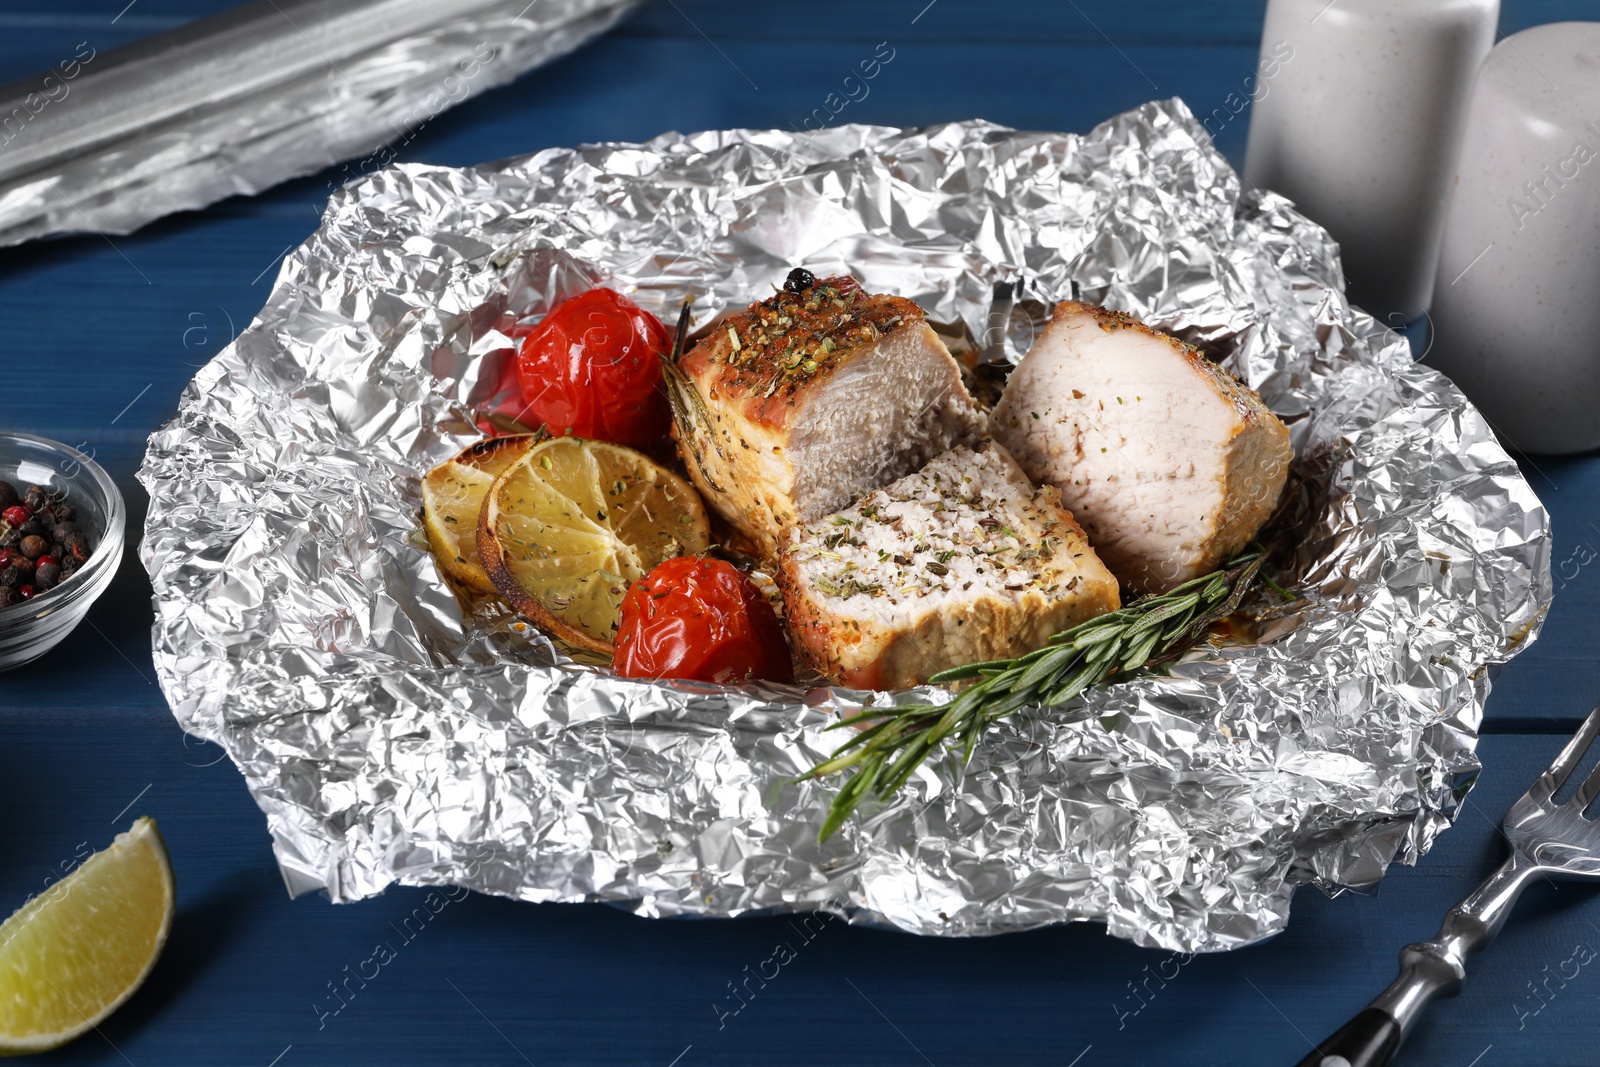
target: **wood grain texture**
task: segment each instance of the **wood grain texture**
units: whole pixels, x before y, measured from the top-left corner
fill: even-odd
[[[283,894],[261,815],[221,751],[182,735],[152,680],[149,589],[134,548],[146,501],[133,479],[146,436],[171,413],[185,384],[261,307],[283,254],[312,232],[327,195],[349,173],[336,170],[161,221],[130,237],[74,237],[0,252],[0,423],[93,448],[129,499],[131,545],[116,580],[80,629],[49,657],[0,678],[0,800],[12,826],[0,872],[0,914],[85,847],[101,848],[138,813],[156,815],[175,856],[181,910],[171,946],[146,988],[102,1030],[39,1063],[221,1064],[507,1063],[702,1064],[1261,1064],[1293,1062],[1389,980],[1400,945],[1431,934],[1444,910],[1499,860],[1493,823],[1600,692],[1600,458],[1524,459],[1524,470],[1554,516],[1558,594],[1541,640],[1498,675],[1481,753],[1487,769],[1461,820],[1417,870],[1394,871],[1378,897],[1299,895],[1289,932],[1254,950],[1186,961],[1164,985],[1176,962],[1080,926],[978,941],[946,942],[832,926],[808,940],[788,919],[655,923],[599,906],[536,906],[472,896],[417,924],[427,894],[404,888],[347,908]],[[665,129],[798,125],[876,41],[892,41],[897,57],[841,120],[910,125],[979,115],[1014,126],[1080,130],[1150,97],[1180,95],[1202,114],[1222,103],[1253,66],[1262,2],[981,4],[974,0],[755,5],[727,0],[653,0],[611,38],[435,119],[401,157],[453,166],[585,141],[644,139]],[[1544,984],[1580,943],[1600,950],[1600,907],[1582,888],[1539,886],[1473,973],[1464,996],[1436,1008],[1398,1062],[1421,1065],[1593,1065],[1600,973]],[[227,5],[207,0],[58,0],[0,7],[0,82],[42,70],[87,38],[103,49]],[[780,940],[799,945],[797,958],[735,1015],[729,987],[760,968]],[[1503,27],[1595,15],[1578,0],[1506,0]],[[353,978],[381,941],[395,945],[395,959],[364,985]],[[1242,114],[1221,131],[1219,145],[1238,160],[1249,120]]]
[[[1187,45],[1252,44],[1258,41],[1266,0],[1209,0],[1203,4],[1173,0],[1137,0],[1115,3],[1099,0],[1046,4],[999,4],[970,0],[858,0],[845,9],[828,4],[802,3],[753,5],[744,0],[651,0],[617,32],[627,36],[701,38],[723,41],[775,38],[874,41],[897,35],[925,40],[1107,43],[1175,43]],[[126,7],[116,26],[137,34],[153,32],[230,6],[230,0],[123,0],[56,0],[48,10],[0,10],[0,26],[73,28],[101,32]],[[1539,23],[1595,16],[1573,0],[1503,0],[1500,28],[1509,34]]]
[[[422,890],[397,888],[374,900],[336,907],[316,897],[288,900],[272,863],[262,821],[234,768],[213,747],[189,741],[170,722],[55,729],[0,724],[0,802],[15,820],[0,875],[0,905],[15,906],[76,854],[103,846],[138,814],[155,816],[173,855],[179,894],[173,940],[145,989],[95,1034],[35,1063],[118,1063],[151,1064],[267,1064],[292,1044],[279,1067],[310,1064],[589,1063],[666,1065],[691,1045],[680,1064],[1066,1064],[1090,1045],[1080,1065],[1183,1064],[1187,1067],[1288,1063],[1388,983],[1401,945],[1432,934],[1447,905],[1466,893],[1501,858],[1495,827],[1502,811],[1560,745],[1556,737],[1495,737],[1484,740],[1485,775],[1460,821],[1419,868],[1394,870],[1378,896],[1328,897],[1302,889],[1286,934],[1238,954],[1184,959],[1128,945],[1087,924],[990,939],[944,941],[781,918],[714,921],[645,920],[599,905],[530,905],[477,896],[442,905]],[[1600,899],[1576,886],[1537,886],[1498,943],[1473,963],[1465,994],[1435,1007],[1399,1062],[1463,1067],[1492,1044],[1488,1065],[1591,1065],[1600,970],[1588,968],[1540,1002],[1527,990],[1570,957],[1576,944],[1600,950]],[[797,957],[765,984],[751,979],[743,1008],[728,990],[759,971],[781,943]],[[379,944],[392,948],[393,962],[368,966]]]

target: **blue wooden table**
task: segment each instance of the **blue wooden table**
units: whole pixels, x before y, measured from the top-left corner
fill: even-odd
[[[285,895],[261,816],[221,751],[183,736],[153,681],[148,585],[132,546],[115,584],[69,641],[34,665],[0,677],[0,809],[8,827],[0,857],[0,915],[85,849],[102,847],[138,813],[158,818],[176,864],[180,909],[170,944],[147,985],[97,1032],[39,1061],[57,1063],[318,1065],[322,1064],[847,1064],[1264,1065],[1292,1063],[1392,977],[1397,948],[1432,933],[1444,910],[1498,863],[1497,819],[1600,694],[1600,565],[1580,565],[1600,543],[1600,458],[1524,459],[1524,470],[1554,516],[1558,594],[1541,640],[1499,675],[1480,751],[1486,768],[1459,821],[1417,869],[1395,869],[1375,897],[1301,894],[1286,934],[1229,956],[1188,958],[1137,949],[1087,925],[982,940],[938,941],[834,925],[803,935],[788,920],[648,921],[602,906],[527,905],[470,895],[407,925],[423,894],[403,889],[349,907]],[[731,0],[658,0],[597,45],[432,120],[400,158],[458,165],[584,141],[646,138],[666,129],[798,125],[880,41],[895,49],[894,61],[840,120],[906,124],[979,116],[1016,126],[1078,130],[1149,98],[1182,95],[1199,114],[1220,106],[1253,70],[1263,4],[1246,0],[981,4],[976,0],[863,0],[760,6]],[[134,532],[142,526],[145,496],[132,479],[147,435],[170,413],[183,386],[260,308],[282,255],[312,231],[335,176],[330,173],[163,221],[130,238],[79,237],[0,252],[0,424],[90,448],[123,487]],[[1600,950],[1600,899],[1580,887],[1535,886],[1494,949],[1476,962],[1464,996],[1439,1005],[1402,1055],[1402,1064],[1465,1067],[1600,1064],[1600,962],[1569,976],[1576,947]],[[47,68],[87,41],[101,51],[223,6],[210,0],[9,0],[0,6],[0,82]],[[1502,30],[1596,14],[1585,0],[1506,0]],[[734,1015],[728,990],[786,940],[798,957]],[[1249,117],[1216,126],[1220,147],[1239,160]],[[370,960],[381,942],[395,951],[374,977]]]

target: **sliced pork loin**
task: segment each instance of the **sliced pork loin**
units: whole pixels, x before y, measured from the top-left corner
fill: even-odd
[[[784,527],[824,517],[913,470],[959,442],[975,443],[985,431],[985,419],[962,384],[959,367],[913,302],[899,297],[867,294],[849,277],[816,280],[796,270],[784,291],[722,321],[679,360],[689,397],[675,397],[676,431],[688,470],[707,501],[770,559]]]
[[[833,680],[853,687],[887,689],[914,685],[951,666],[1018,655],[1042,646],[1052,634],[1120,606],[1118,586],[1053,488],[1035,488],[1002,446],[987,440],[974,449],[962,445],[934,459],[921,470],[872,493],[848,510],[787,530],[777,572],[793,641],[804,658]]]
[[[1059,304],[1050,323],[1013,374],[992,417],[993,430],[1033,480],[1060,488],[1063,502],[1082,523],[1100,556],[1125,585],[1138,592],[1161,592],[1212,569],[1255,536],[1276,507],[1293,457],[1286,429],[1254,393],[1192,348],[1119,312],[1077,302]]]

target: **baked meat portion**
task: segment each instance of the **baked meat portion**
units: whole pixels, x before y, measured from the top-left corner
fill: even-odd
[[[826,516],[913,470],[959,442],[973,443],[983,435],[985,419],[962,384],[959,368],[914,302],[893,296],[867,294],[850,278],[813,279],[797,270],[789,288],[723,320],[680,359],[677,385],[675,430],[688,470],[705,499],[769,559],[776,551],[782,529]]]
[[[1275,509],[1293,458],[1287,430],[1254,393],[1192,348],[1119,312],[1077,302],[1058,305],[1050,322],[1013,374],[992,417],[993,433],[1011,450],[1029,478],[1060,488],[1063,503],[1082,523],[1100,556],[1129,589],[1159,593],[1209,571],[1254,537]]]
[[[987,440],[974,449],[961,445],[837,514],[787,530],[777,570],[792,639],[803,658],[834,681],[857,688],[891,689],[918,684],[941,670],[973,662],[1019,655],[1044,645],[1051,635],[1120,606],[1118,586],[1053,488],[1035,488],[1001,445]]]

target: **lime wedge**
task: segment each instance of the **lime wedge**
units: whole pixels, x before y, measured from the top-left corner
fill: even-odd
[[[39,1052],[64,1044],[100,1023],[133,994],[150,972],[168,936],[174,912],[174,881],[164,844],[153,820],[141,817],[107,849],[91,856],[76,870],[27,903],[0,926],[0,1056]]]

